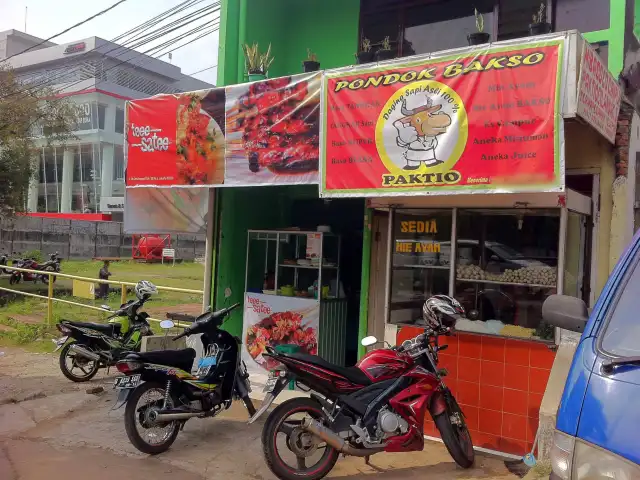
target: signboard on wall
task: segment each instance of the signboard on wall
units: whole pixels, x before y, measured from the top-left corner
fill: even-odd
[[[544,191],[560,191],[564,190],[562,120],[560,114],[561,80],[564,45],[564,38],[475,50],[449,57],[432,57],[409,61],[399,61],[383,67],[354,67],[327,72],[323,78],[321,158],[321,196],[371,196]]]
[[[621,101],[622,93],[621,87],[610,73],[607,66],[593,48],[587,41],[583,41],[582,55],[580,65],[580,72],[578,84],[578,91],[577,114],[610,142],[614,145],[617,128],[617,124]]]
[[[123,212],[125,205],[125,200],[123,196],[118,197],[100,197],[100,211],[109,213],[118,212]]]
[[[225,185],[235,186],[301,184],[317,184],[319,168],[319,129],[320,73],[313,73],[226,87],[226,120]]]
[[[126,187],[154,186],[163,187],[175,186],[180,187],[204,187],[223,184],[224,176],[224,88],[216,88],[178,95],[163,95],[127,103],[127,164]]]
[[[319,319],[320,305],[317,300],[311,299],[260,294],[246,293],[243,319],[242,358],[246,364],[249,372],[253,374],[266,374],[278,363],[262,355],[267,345],[275,348],[279,345],[295,345],[300,353],[317,355],[319,334]]]

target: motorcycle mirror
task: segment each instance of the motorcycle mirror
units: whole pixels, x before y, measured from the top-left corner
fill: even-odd
[[[107,305],[101,305],[101,307],[102,309],[107,311],[111,311],[111,307]]]
[[[164,320],[160,322],[160,327],[167,330],[173,328],[175,325],[173,321],[169,320]]]
[[[375,336],[368,336],[364,338],[361,341],[362,346],[363,346],[367,347],[375,344],[379,342]]]

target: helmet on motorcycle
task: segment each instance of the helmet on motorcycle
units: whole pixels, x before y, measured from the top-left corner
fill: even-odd
[[[135,293],[138,299],[143,299],[147,298],[152,295],[157,293],[158,291],[156,286],[150,282],[145,280],[142,280],[137,283],[135,287]]]
[[[448,327],[453,327],[458,319],[465,316],[465,310],[459,302],[453,298],[445,295],[435,295],[427,300],[423,306],[423,319],[426,324],[433,329],[437,329],[443,326]]]

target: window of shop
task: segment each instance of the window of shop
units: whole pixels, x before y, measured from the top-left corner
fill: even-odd
[[[608,29],[610,26],[610,2],[606,0],[555,0],[555,23],[556,31],[562,31],[575,29],[583,33]]]
[[[531,24],[533,15],[539,11],[542,0],[519,0],[515,2],[512,0],[500,0],[498,7],[499,11],[498,30],[498,40],[505,40],[517,38],[521,38],[529,36],[529,25]],[[549,15],[547,13],[547,21],[550,21]],[[550,5],[550,3],[545,1],[545,5]]]
[[[373,43],[373,50],[377,50],[384,37],[390,37],[392,49],[398,56],[408,56],[467,46],[467,34],[477,31],[474,13],[474,7],[483,13],[485,26],[484,31],[493,35],[495,4],[495,0],[478,0],[472,5],[465,0],[456,0],[425,2],[398,1],[393,3],[376,0],[361,0],[361,38],[367,38]]]
[[[114,155],[113,180],[124,180],[125,173],[125,169],[124,150],[122,145],[114,145]]]
[[[474,6],[483,14],[485,32],[492,34],[494,21],[493,16],[493,2],[475,2],[473,7],[467,0],[449,1],[444,8],[442,3],[424,4],[406,8],[404,15],[404,44],[416,54],[421,54],[468,46],[467,36],[471,33],[477,32]],[[410,55],[414,53],[405,52]]]
[[[106,112],[107,106],[102,104],[98,104],[97,108],[98,116],[97,114],[98,124],[98,128],[101,130],[105,130],[105,122]]]
[[[535,336],[545,339],[553,339],[553,329],[543,327],[541,310],[543,302],[550,295],[556,293],[557,285],[558,246],[560,227],[559,210],[460,210],[457,219],[457,247],[454,297],[460,301],[468,312],[477,311],[477,318],[459,322],[458,329],[485,333],[523,337]]]
[[[429,210],[394,210],[390,287],[389,322],[396,324],[412,324],[421,318],[422,305],[428,297],[438,294],[451,294],[463,304],[469,318],[458,322],[455,329],[486,334],[552,340],[555,330],[542,322],[541,307],[548,296],[557,292],[560,227],[560,209],[465,209]],[[584,274],[583,250],[579,247],[585,243],[583,216],[569,212],[567,223],[567,246],[575,255],[567,254],[563,277],[565,294],[580,296],[582,287],[579,277]],[[452,233],[455,246],[452,250]]]
[[[449,290],[452,214],[452,210],[397,210],[394,217],[394,231],[391,278],[390,323],[413,323],[421,318],[424,301],[432,295],[441,294],[448,294]]]
[[[116,108],[115,119],[115,132],[118,133],[124,133],[124,110],[119,108]]]

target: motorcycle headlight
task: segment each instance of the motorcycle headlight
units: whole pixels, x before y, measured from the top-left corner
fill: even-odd
[[[599,447],[583,442],[578,439],[575,443],[572,480],[589,480],[593,479],[612,480],[632,480],[640,478],[640,466]]]
[[[571,475],[571,471],[574,449],[574,437],[565,434],[556,430],[554,433],[553,444],[550,455],[553,473],[561,480],[569,480]]]

